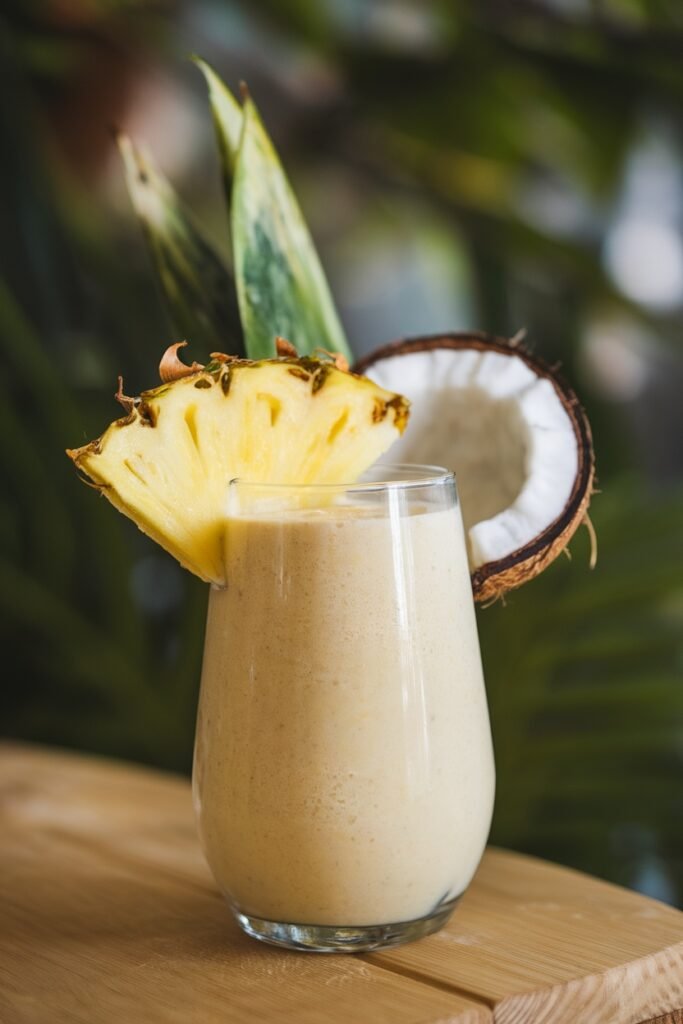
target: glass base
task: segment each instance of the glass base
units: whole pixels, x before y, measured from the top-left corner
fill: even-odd
[[[457,897],[439,904],[428,916],[414,920],[390,924],[351,926],[333,926],[298,924],[270,921],[235,911],[235,916],[242,929],[249,935],[263,942],[294,950],[335,953],[355,953],[387,948],[419,939],[437,931],[447,922],[461,897]]]

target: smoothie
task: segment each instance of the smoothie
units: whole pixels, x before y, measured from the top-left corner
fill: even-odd
[[[202,841],[213,874],[233,905],[243,913],[271,921],[331,925],[370,925],[419,919],[464,891],[479,862],[489,832],[494,790],[493,755],[468,568],[459,509],[395,508],[384,514],[373,508],[333,506],[231,517],[226,532],[226,589],[211,591],[195,753],[194,794]]]

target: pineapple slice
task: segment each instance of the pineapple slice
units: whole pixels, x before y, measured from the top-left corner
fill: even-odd
[[[339,361],[295,356],[283,343],[278,350],[289,354],[284,358],[252,361],[216,355],[210,365],[186,367],[177,358],[174,345],[161,362],[162,377],[176,377],[133,400],[117,393],[128,414],[112,423],[100,438],[68,453],[81,473],[142,530],[202,579],[221,585],[225,583],[222,552],[228,481],[238,478],[261,484],[351,483],[383,453],[404,430],[408,415],[408,401],[365,378],[347,372]]]

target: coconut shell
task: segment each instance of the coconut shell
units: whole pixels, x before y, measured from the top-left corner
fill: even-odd
[[[541,358],[533,354],[517,339],[510,340],[478,332],[462,332],[410,338],[396,341],[380,348],[359,360],[353,368],[354,372],[364,374],[377,362],[407,354],[437,349],[472,350],[497,353],[522,360],[540,378],[545,378],[551,383],[573,426],[577,449],[577,470],[570,495],[561,514],[533,539],[504,558],[481,565],[471,574],[473,594],[477,602],[491,602],[538,575],[564,550],[580,524],[585,521],[593,489],[595,466],[591,429],[584,410],[575,393],[558,372]]]

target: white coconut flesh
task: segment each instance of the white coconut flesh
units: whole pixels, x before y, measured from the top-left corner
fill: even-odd
[[[571,516],[585,513],[592,475],[592,453],[587,422],[571,391],[557,382],[549,368],[505,341],[475,336],[451,336],[445,339],[418,339],[390,346],[369,357],[360,368],[378,385],[405,395],[412,401],[410,422],[403,436],[388,450],[386,460],[439,464],[455,471],[473,577],[481,584],[484,576],[492,577],[483,589],[489,598],[535,574],[560,551],[579,522],[571,523]],[[511,570],[517,553],[531,564],[496,584],[497,569]]]

